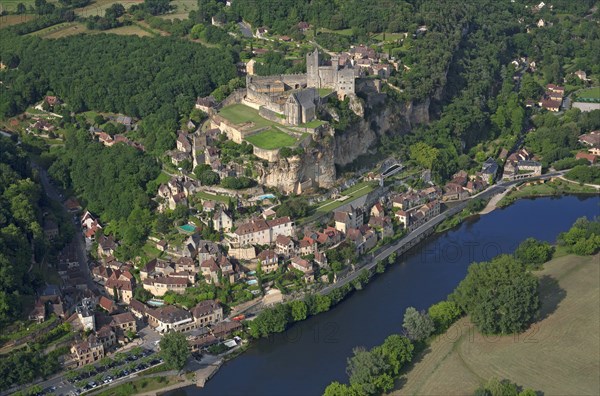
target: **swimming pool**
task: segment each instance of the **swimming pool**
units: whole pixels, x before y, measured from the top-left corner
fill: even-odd
[[[196,228],[194,225],[188,224],[184,224],[186,225],[179,226],[178,228],[183,231],[187,233],[191,233],[195,232]]]
[[[154,307],[160,307],[164,305],[164,302],[161,300],[149,300],[148,299],[147,304]]]
[[[276,198],[275,195],[271,194],[264,194],[257,197],[257,200],[272,199]]]
[[[248,280],[246,283],[249,285],[255,285],[259,282],[255,279],[251,279],[253,280]]]

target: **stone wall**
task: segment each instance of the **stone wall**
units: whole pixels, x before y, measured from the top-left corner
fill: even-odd
[[[257,157],[270,162],[276,162],[279,158],[279,149],[275,149],[269,150],[260,148],[254,145],[253,146],[253,152]]]
[[[285,123],[285,118],[280,117],[280,113],[278,113],[274,111],[263,106],[261,106],[259,110],[259,115],[264,118],[271,121],[284,125]]]

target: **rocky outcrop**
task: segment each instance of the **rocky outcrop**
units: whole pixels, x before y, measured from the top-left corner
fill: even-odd
[[[369,149],[375,146],[379,138],[385,134],[393,135],[407,133],[416,125],[429,123],[429,99],[421,103],[415,103],[411,102],[400,104],[390,101],[381,102],[381,96],[377,96],[366,103],[378,103],[377,108],[368,107],[364,118],[354,123],[343,132],[337,132],[334,137],[334,146],[335,164],[346,165],[352,162],[361,155],[367,153]]]
[[[334,185],[336,178],[335,164],[331,138],[323,138],[319,142],[313,141],[306,149],[302,156],[294,156],[287,158],[280,158],[277,162],[271,163],[261,169],[260,183],[270,187],[274,187],[279,189],[286,193],[300,193],[307,189],[316,187],[329,188]]]
[[[368,153],[370,149],[374,149],[380,137],[386,134],[390,135],[407,133],[417,125],[429,123],[430,119],[429,111],[430,99],[417,103],[397,103],[387,99],[385,94],[380,93],[379,87],[371,87],[365,84],[368,93],[366,101],[357,97],[351,98],[350,105],[353,112],[363,116],[342,132],[330,130],[317,137],[307,146],[303,155],[286,158],[281,158],[260,169],[260,183],[268,186],[277,188],[287,193],[300,193],[310,186],[328,188],[335,184],[336,176],[336,165],[344,166],[353,162],[361,155]],[[339,121],[339,114],[331,107],[326,110],[326,117],[333,121]]]

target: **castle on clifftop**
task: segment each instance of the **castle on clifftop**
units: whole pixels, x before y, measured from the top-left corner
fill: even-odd
[[[318,50],[317,49],[306,55],[307,74],[263,76],[253,75],[251,71],[246,77],[246,100],[261,108],[263,115],[268,117],[271,112],[271,119],[280,119],[283,123],[293,126],[307,123],[316,119],[317,107],[321,102],[318,89],[330,89],[337,93],[338,99],[343,99],[348,95],[355,95],[355,80],[358,76],[358,69],[353,67],[348,61],[340,61],[340,57],[335,55],[331,57],[331,62],[321,62]]]

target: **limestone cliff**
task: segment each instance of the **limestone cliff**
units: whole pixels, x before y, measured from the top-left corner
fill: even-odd
[[[346,165],[354,161],[359,157],[375,147],[379,138],[385,134],[389,135],[406,133],[419,124],[427,124],[430,120],[429,113],[430,99],[418,103],[407,102],[401,104],[388,100],[385,94],[379,93],[379,87],[362,87],[368,91],[365,99],[353,98],[351,111],[365,115],[354,122],[344,132],[325,131],[306,146],[303,156],[295,156],[288,158],[280,158],[276,161],[260,167],[259,182],[264,185],[277,188],[286,193],[300,193],[310,187],[318,187],[329,188],[335,184],[336,176],[336,170],[335,165]],[[330,120],[339,120],[339,116],[334,109],[329,109],[327,115]]]
[[[333,142],[331,138],[325,138],[318,142],[314,141],[306,148],[303,156],[294,156],[287,158],[281,158],[265,167],[261,167],[260,183],[270,187],[277,188],[286,193],[300,193],[308,189],[317,187],[328,188],[334,185],[336,178],[333,149],[332,144]]]
[[[421,103],[415,103],[411,102],[400,104],[377,97],[371,97],[367,102],[368,107],[365,112],[365,117],[354,123],[343,132],[337,132],[334,137],[335,164],[342,165],[349,164],[361,155],[367,153],[370,148],[375,146],[379,137],[385,134],[393,135],[407,133],[416,125],[429,123],[429,99]]]

